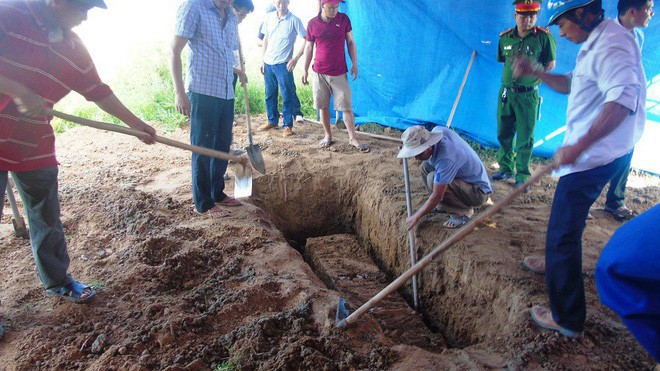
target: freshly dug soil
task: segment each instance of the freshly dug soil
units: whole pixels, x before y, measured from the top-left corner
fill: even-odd
[[[547,304],[544,277],[525,271],[520,263],[525,255],[542,253],[555,180],[547,178],[439,257],[420,274],[420,315],[428,328],[420,327],[419,334],[435,339],[432,346],[419,344],[398,332],[393,324],[379,323],[378,308],[345,331],[335,329],[335,310],[340,293],[327,286],[308,264],[306,244],[325,245],[325,251],[336,250],[339,258],[370,257],[381,272],[360,272],[361,264],[346,264],[343,279],[360,279],[368,273],[387,283],[411,266],[404,224],[406,210],[401,162],[395,158],[397,143],[363,138],[373,149],[364,155],[349,146],[346,133],[335,132],[335,144],[326,150],[317,146],[323,132],[319,125],[305,123],[296,125],[294,137],[282,138],[278,130],[254,133],[263,151],[268,174],[255,174],[253,195],[243,207],[227,208],[231,216],[217,219],[192,212],[189,153],[163,145],[145,146],[134,138],[81,127],[58,136],[62,216],[71,258],[70,272],[77,280],[95,285],[99,294],[90,304],[78,305],[45,295],[36,274],[28,242],[13,235],[8,204],[0,226],[0,321],[7,331],[0,343],[0,369],[132,369],[204,370],[224,366],[235,369],[439,369],[454,368],[649,369],[653,363],[614,313],[599,303],[594,284],[594,268],[601,249],[620,224],[601,211],[603,199],[598,202],[584,234],[583,261],[588,308],[585,338],[572,341],[531,324],[528,311],[532,304]],[[447,214],[431,214],[416,230],[420,258],[452,233],[441,226]],[[628,189],[627,204],[638,213],[660,201],[660,188],[654,179],[633,179],[642,186]],[[414,209],[427,197],[413,161],[411,170]],[[237,148],[247,145],[245,124],[238,118],[234,133]],[[495,203],[512,191],[511,184],[495,184]],[[187,142],[189,133],[185,128],[165,136]],[[410,283],[399,293],[411,303]],[[254,121],[256,128],[265,121],[261,116]],[[227,182],[227,193],[232,193],[232,182]],[[348,301],[353,309],[363,303]]]

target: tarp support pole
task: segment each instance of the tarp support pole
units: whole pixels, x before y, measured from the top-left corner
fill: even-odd
[[[474,60],[476,56],[476,49],[472,53],[469,63],[467,67],[460,87],[457,95],[454,102],[449,118],[446,125],[448,129],[451,125],[452,121],[463,91],[465,85],[471,68]]]

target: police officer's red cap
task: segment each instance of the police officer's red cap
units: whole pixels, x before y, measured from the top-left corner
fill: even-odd
[[[516,0],[512,3],[517,6],[516,7],[516,12],[519,13],[538,13],[540,9],[541,0],[536,1],[532,0]]]

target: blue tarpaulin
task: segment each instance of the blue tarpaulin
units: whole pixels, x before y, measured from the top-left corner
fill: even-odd
[[[497,124],[496,114],[502,64],[496,61],[497,47],[500,32],[515,26],[513,5],[508,1],[419,0],[411,1],[391,1],[347,0],[339,9],[350,17],[358,50],[359,79],[352,81],[353,103],[357,123],[375,122],[402,130],[411,125],[429,122],[444,125],[448,119],[473,51],[476,55],[451,125],[473,139],[487,146],[497,146],[496,128]],[[539,93],[543,98],[541,117],[535,129],[535,154],[550,157],[562,143],[565,124],[567,96],[554,92],[542,85]],[[660,34],[660,20],[652,19],[648,28],[644,29],[646,39],[642,55],[649,85],[648,110],[649,125],[659,125],[651,121],[660,121],[660,55],[658,49]],[[579,46],[559,37],[559,29],[554,25],[550,29],[557,42],[557,66],[553,72],[566,73],[573,69]],[[616,18],[616,0],[605,0],[604,5],[607,17]],[[545,26],[548,20],[544,3],[536,24]],[[654,78],[657,86],[649,86]]]

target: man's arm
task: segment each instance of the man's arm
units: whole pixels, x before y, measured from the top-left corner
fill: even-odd
[[[119,119],[130,127],[144,132],[150,135],[150,137],[142,138],[141,139],[144,143],[151,144],[155,143],[156,132],[154,128],[144,122],[136,116],[121,103],[121,102],[113,92],[112,94],[100,100],[95,102],[96,105],[106,112]]]
[[[547,63],[544,68],[544,72],[548,72],[555,68],[556,64],[556,61],[554,60]]]
[[[308,76],[308,71],[312,60],[314,49],[314,43],[306,40],[305,45],[305,60],[302,79],[302,83],[305,85],[309,85]]]
[[[565,146],[558,149],[554,157],[554,161],[555,167],[568,164],[573,164],[579,156],[596,142],[606,136],[617,128],[630,115],[631,110],[616,102],[609,102],[604,105],[602,110],[587,133],[579,141],[573,145]]]
[[[32,91],[22,84],[12,79],[0,75],[0,93],[12,97],[19,111],[24,114],[35,117],[45,116],[45,110],[47,106],[46,102],[43,98]]]
[[[305,42],[303,42],[298,53],[293,56],[291,60],[287,62],[287,71],[293,71],[298,61],[304,53],[305,49]],[[305,40],[306,36],[306,30],[300,19],[296,18],[294,27],[296,34],[304,40]],[[294,42],[294,50],[295,48],[295,40]]]
[[[263,76],[265,73],[265,60],[264,60],[268,45],[268,39],[269,39],[267,34],[264,34],[264,37],[262,41],[262,64],[260,68],[260,70]]]
[[[407,229],[410,230],[416,226],[421,218],[430,212],[443,200],[445,192],[448,188],[448,184],[434,184],[432,193],[422,207],[414,214],[408,218],[407,217],[406,223]]]
[[[535,76],[551,88],[556,91],[563,94],[570,94],[570,75],[559,75],[546,72],[549,71],[548,66],[552,65],[554,69],[554,61],[548,63],[544,69],[534,67],[529,59],[524,57],[517,57],[514,62],[513,69],[513,75],[515,79],[521,76]]]
[[[352,31],[346,32],[346,39],[349,56],[352,62],[352,66],[350,72],[353,77],[353,80],[357,79],[358,75],[358,70],[357,63],[358,65],[357,56],[357,50]]]
[[[292,72],[295,67],[299,59],[301,58],[305,51],[306,47],[306,42],[303,42],[303,43],[300,48],[298,53],[295,55],[293,57],[287,64],[287,71]]]
[[[238,75],[239,80],[241,83],[241,85],[245,85],[248,81],[247,76],[244,71],[244,61],[242,57],[242,50],[240,53],[238,49],[234,51],[235,60],[233,70],[234,74]],[[239,44],[239,50],[241,47],[240,42]]]
[[[189,116],[191,111],[190,102],[185,93],[185,89],[183,79],[182,62],[181,60],[182,52],[188,41],[189,40],[178,36],[175,36],[171,44],[170,59],[170,69],[172,76],[175,92],[175,105],[178,112],[186,116]]]

